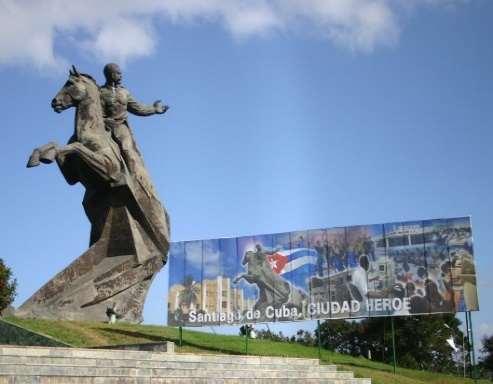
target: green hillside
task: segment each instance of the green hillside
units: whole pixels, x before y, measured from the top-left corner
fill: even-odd
[[[166,340],[173,341],[177,344],[177,352],[206,353],[245,354],[245,339],[239,336],[217,335],[186,330],[183,331],[183,347],[178,347],[179,332],[177,328],[151,325],[137,325],[122,323],[111,325],[103,323],[89,322],[59,321],[24,319],[10,317],[5,320],[31,330],[49,336],[75,347],[88,347],[123,344],[153,342]],[[322,362],[336,364],[342,369],[354,371],[357,377],[371,377],[374,384],[446,384],[473,383],[472,380],[459,377],[402,368],[397,368],[397,375],[394,376],[392,366],[368,360],[322,350]],[[248,340],[248,353],[254,355],[284,356],[289,357],[318,358],[318,349],[314,347],[309,347],[294,343],[268,341],[270,340]],[[477,380],[480,384],[492,383],[484,380]]]

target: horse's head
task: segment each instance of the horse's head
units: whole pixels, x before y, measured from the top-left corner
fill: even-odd
[[[97,85],[94,80],[88,75],[79,73],[73,65],[69,72],[69,78],[62,88],[51,102],[52,107],[55,112],[59,113],[68,108],[78,105],[80,101],[86,99],[90,93],[94,93],[97,89]]]

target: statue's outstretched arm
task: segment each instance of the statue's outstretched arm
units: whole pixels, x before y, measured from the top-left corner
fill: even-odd
[[[150,115],[164,113],[168,108],[167,106],[163,106],[161,102],[156,102],[152,105],[148,105],[140,103],[134,99],[130,93],[127,100],[127,110],[131,113],[135,115],[142,116],[148,116]]]

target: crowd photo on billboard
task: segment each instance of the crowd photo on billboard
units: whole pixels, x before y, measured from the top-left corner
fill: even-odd
[[[310,230],[242,237],[176,242],[171,245],[169,260],[168,325],[194,326],[317,319],[335,319],[476,311],[478,307],[471,224],[469,217],[454,218]]]

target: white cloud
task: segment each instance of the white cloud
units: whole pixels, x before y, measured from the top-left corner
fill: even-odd
[[[185,253],[186,255],[185,268],[188,266],[192,267],[196,269],[200,269],[202,265],[202,257],[203,247],[201,241],[193,241],[185,243]]]
[[[94,54],[103,61],[114,61],[124,63],[129,58],[136,58],[153,54],[156,42],[152,35],[152,28],[148,23],[144,23],[133,20],[121,18],[115,18],[104,24],[93,39],[86,42],[86,49]]]
[[[190,267],[198,270],[203,269],[204,276],[215,276],[221,273],[219,270],[221,252],[217,249],[218,245],[217,241],[194,241],[186,242],[184,250],[186,254],[185,268]]]
[[[397,22],[397,14],[387,1],[381,0],[306,0],[302,2],[295,0],[279,0],[279,9],[285,17],[283,19],[288,25],[300,25],[304,28],[315,28],[318,33],[337,44],[350,49],[360,51],[372,51],[376,46],[394,43],[397,39],[400,31]]]
[[[214,247],[212,247],[212,244],[208,242],[204,242],[204,251],[203,266],[203,270],[204,276],[215,276],[220,274],[219,267],[220,269],[220,259],[221,253]]]
[[[230,6],[225,12],[223,17],[228,29],[236,36],[241,37],[247,37],[256,34],[262,34],[268,31],[282,28],[283,26],[282,20],[276,15],[273,8],[268,6],[265,4],[260,4],[255,7],[251,7],[242,5],[238,6]]]
[[[54,0],[0,0],[0,65],[32,65],[40,69],[54,69],[67,66],[57,47],[67,42],[90,53],[99,61],[118,61],[122,63],[140,57],[151,55],[155,50],[157,39],[155,26],[159,23],[218,23],[236,38],[245,38],[272,33],[299,32],[313,32],[337,45],[356,51],[370,52],[379,46],[393,44],[398,40],[400,32],[399,21],[403,10],[420,6],[448,6],[462,3],[468,0],[139,0],[72,1]]]

